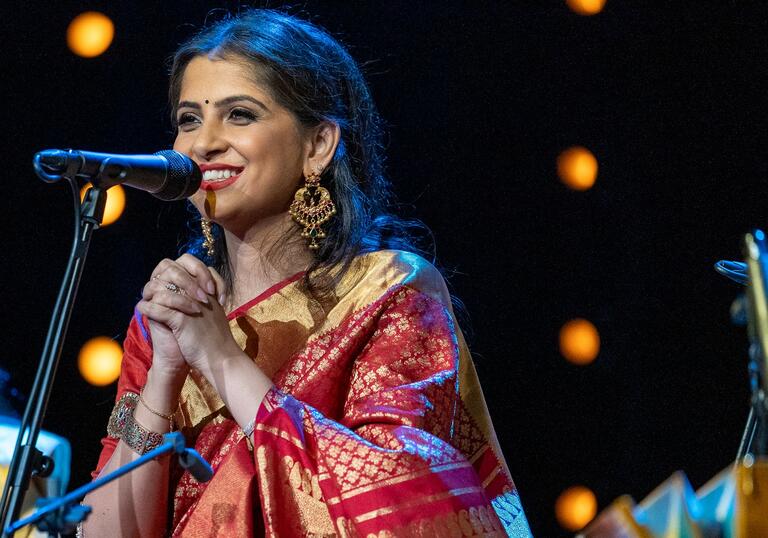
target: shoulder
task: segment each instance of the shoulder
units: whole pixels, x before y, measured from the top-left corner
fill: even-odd
[[[444,306],[450,309],[451,299],[444,278],[433,264],[415,253],[398,250],[381,250],[364,254],[358,257],[342,281],[341,287],[350,291],[354,289],[366,289],[370,295],[381,295],[393,288],[405,286],[427,295]]]

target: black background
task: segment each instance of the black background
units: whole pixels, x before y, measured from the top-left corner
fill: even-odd
[[[547,537],[563,534],[554,520],[554,500],[565,487],[582,483],[595,491],[601,508],[624,492],[640,500],[676,469],[683,469],[697,488],[733,460],[748,408],[745,331],[730,326],[728,308],[738,289],[711,271],[714,260],[740,257],[740,236],[752,227],[764,225],[768,5],[761,1],[629,2],[609,0],[602,14],[582,18],[556,0],[519,2],[306,2],[293,7],[338,36],[364,66],[381,113],[389,123],[388,170],[407,215],[423,219],[437,236],[439,262],[455,272],[451,284],[469,311],[470,340],[499,438],[520,491],[534,534]],[[142,154],[170,146],[172,139],[166,101],[167,57],[216,7],[235,8],[235,2],[166,1],[114,2],[59,1],[7,4],[1,22],[3,33],[1,122],[4,202],[2,233],[2,363],[20,389],[29,390],[71,239],[71,196],[64,184],[50,186],[34,178],[30,165],[33,152],[50,146]],[[139,191],[131,191],[123,218],[95,235],[45,424],[73,443],[72,486],[85,482],[96,460],[116,387],[94,388],[81,379],[75,363],[78,348],[94,334],[122,338],[140,290],[157,261],[176,254],[188,212],[183,204],[164,204]],[[84,10],[101,10],[116,22],[116,37],[106,54],[94,59],[77,58],[66,49],[65,30],[72,17]],[[604,344],[597,362],[587,367],[571,366],[558,355],[557,334],[563,322],[579,315],[595,322]],[[591,148],[601,165],[596,188],[580,194],[566,189],[555,177],[555,162],[558,152],[576,143]]]

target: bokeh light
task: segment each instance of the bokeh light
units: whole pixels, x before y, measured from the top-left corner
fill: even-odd
[[[561,493],[556,502],[555,509],[556,517],[560,525],[566,530],[575,532],[581,529],[589,523],[595,516],[597,512],[597,500],[593,492],[589,489],[583,486],[572,486]]]
[[[114,35],[114,24],[106,15],[93,11],[82,13],[74,18],[69,25],[67,31],[67,44],[72,52],[82,57],[90,58],[98,56],[107,50],[112,42]]]
[[[590,189],[595,183],[598,171],[598,162],[594,155],[586,148],[579,146],[574,146],[561,152],[557,160],[557,173],[563,183],[570,188],[574,190],[582,191]]]
[[[585,365],[594,361],[598,354],[600,349],[600,337],[597,328],[590,321],[580,318],[576,318],[565,323],[562,327],[559,334],[559,339],[560,351],[564,358],[570,362],[579,365]]]
[[[122,355],[121,345],[110,338],[103,336],[91,338],[83,345],[78,356],[78,367],[81,374],[88,383],[98,386],[104,386],[114,382],[119,377]]]
[[[107,189],[107,198],[101,226],[106,226],[115,222],[122,214],[124,210],[126,198],[124,189],[120,185],[116,185]],[[80,196],[82,202],[88,189],[92,187],[91,183],[87,183],[81,189]]]
[[[571,10],[580,15],[594,15],[601,12],[607,0],[566,0],[566,3]]]

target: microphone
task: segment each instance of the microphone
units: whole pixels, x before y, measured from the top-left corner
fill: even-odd
[[[120,184],[143,190],[164,201],[184,200],[198,190],[202,179],[201,171],[189,157],[172,150],[164,150],[151,155],[127,155],[100,153],[87,151],[50,149],[41,151],[35,154],[33,164],[35,171],[40,178],[47,182],[54,182],[60,180],[62,176],[86,178],[101,189]]]

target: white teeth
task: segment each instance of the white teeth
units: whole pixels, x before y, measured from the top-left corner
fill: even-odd
[[[218,170],[206,170],[203,174],[203,180],[206,181],[213,182],[222,180],[227,179],[237,174],[236,170],[228,169],[220,169]]]

